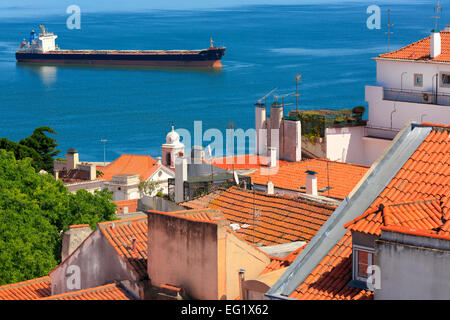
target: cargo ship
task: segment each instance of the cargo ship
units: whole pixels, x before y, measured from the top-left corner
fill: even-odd
[[[42,32],[38,34],[33,30],[30,34],[29,41],[24,40],[16,53],[16,61],[23,63],[58,64],[92,64],[115,65],[179,67],[207,67],[218,68],[222,67],[221,60],[225,53],[225,47],[214,47],[212,37],[210,40],[210,47],[206,49],[196,50],[64,50],[59,48],[55,42],[57,35],[46,31],[45,27],[40,26]]]

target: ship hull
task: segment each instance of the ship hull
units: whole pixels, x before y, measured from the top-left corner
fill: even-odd
[[[18,62],[25,63],[54,64],[84,64],[117,65],[158,66],[177,67],[209,67],[218,68],[222,67],[221,59],[224,54],[225,48],[210,48],[205,50],[172,52],[168,51],[150,52],[152,51],[137,51],[133,52],[117,51],[102,52],[89,50],[80,50],[76,51],[62,50],[43,53],[33,53],[22,51],[16,52],[16,58]]]

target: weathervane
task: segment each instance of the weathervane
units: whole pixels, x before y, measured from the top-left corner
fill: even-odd
[[[391,51],[390,50],[390,35],[394,33],[390,31],[392,26],[394,26],[394,25],[390,23],[390,9],[388,9],[388,21],[387,25],[388,31],[384,34],[387,34],[388,37],[387,42],[388,42],[387,45],[387,52]]]
[[[435,11],[435,16],[431,17],[431,18],[435,19],[435,26],[434,31],[437,32],[438,30],[438,21],[440,18],[440,13],[442,10],[442,9],[441,5],[440,0],[438,0],[436,4]]]

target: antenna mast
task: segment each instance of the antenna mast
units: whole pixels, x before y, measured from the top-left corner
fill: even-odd
[[[388,21],[387,25],[388,31],[384,34],[387,34],[388,37],[387,42],[388,40],[387,47],[387,52],[391,51],[390,50],[390,35],[394,33],[390,31],[390,30],[393,25],[393,24],[390,23],[390,12],[391,12],[389,8],[388,11]]]
[[[435,19],[435,24],[434,31],[437,32],[438,30],[438,21],[440,18],[440,13],[442,9],[440,0],[438,0],[436,4],[435,11],[435,16],[431,17],[431,18]]]

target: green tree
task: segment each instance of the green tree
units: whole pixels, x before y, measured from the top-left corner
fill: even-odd
[[[56,180],[49,174],[39,175],[32,166],[32,159],[16,160],[13,153],[0,149],[0,285],[29,279],[46,275],[51,270],[60,262],[61,254],[62,234],[73,224],[89,224],[93,230],[98,222],[115,219],[116,205],[111,202],[112,194],[106,190],[92,194],[84,190],[80,190],[75,194],[70,193],[60,180]]]
[[[12,151],[16,159],[20,160],[28,157],[32,159],[32,165],[38,172],[43,169],[48,172],[53,172],[53,159],[60,151],[55,149],[57,148],[56,140],[46,135],[48,133],[57,134],[54,130],[49,127],[40,127],[35,129],[31,136],[21,140],[19,143],[11,141],[5,138],[0,138],[0,149],[4,149],[7,151]]]
[[[40,155],[41,159],[41,168],[36,169],[43,169],[49,172],[53,172],[53,159],[60,151],[55,149],[57,146],[56,139],[47,136],[46,133],[57,134],[52,128],[48,127],[40,127],[36,128],[31,136],[21,140],[19,143],[23,145],[33,149]]]

